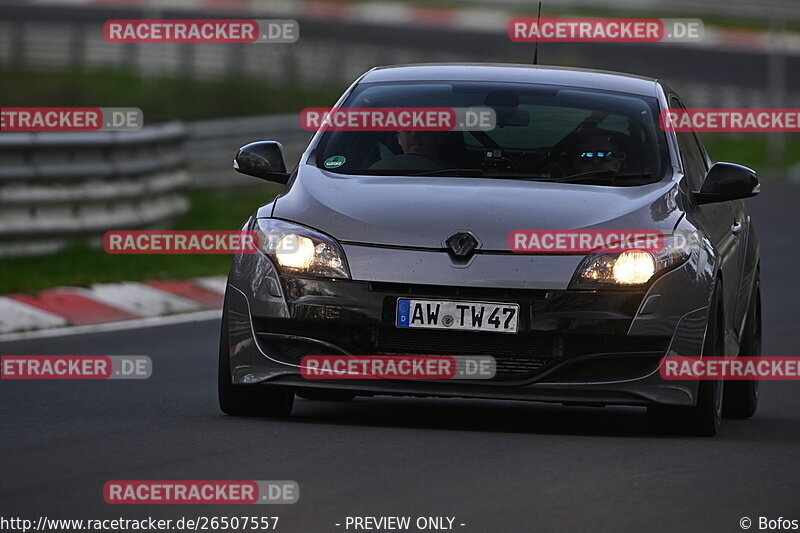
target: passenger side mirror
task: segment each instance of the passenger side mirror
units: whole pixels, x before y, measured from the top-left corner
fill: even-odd
[[[283,146],[277,141],[258,141],[246,145],[239,149],[233,163],[233,168],[241,173],[282,184],[287,184],[290,175],[286,170]]]
[[[760,184],[755,171],[745,166],[729,163],[720,162],[713,165],[707,175],[699,192],[695,192],[694,196],[698,204],[706,204],[748,198],[756,195],[760,190]]]

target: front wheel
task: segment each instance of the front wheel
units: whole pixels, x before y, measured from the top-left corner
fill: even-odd
[[[318,389],[301,389],[296,392],[296,395],[303,399],[315,401],[324,401],[345,402],[355,399],[356,395],[348,392],[332,390]]]
[[[232,384],[231,374],[227,311],[227,300],[223,312],[220,338],[219,364],[218,371],[218,395],[220,408],[225,414],[237,416],[288,417],[291,413],[294,401],[294,392],[290,389],[255,384],[251,385]]]
[[[727,418],[744,419],[751,417],[757,409],[759,396],[759,380],[731,380],[726,383],[726,394],[725,407],[723,415]],[[761,357],[761,305],[760,282],[759,277],[756,277],[753,294],[745,324],[740,352],[740,356]]]
[[[720,424],[723,410],[724,380],[702,380],[699,386],[697,404],[692,407],[682,407],[655,405],[648,407],[648,425],[652,432],[662,434],[681,434],[701,436],[714,436]],[[724,329],[722,291],[721,285],[717,284],[714,290],[703,349],[703,357],[721,357],[724,352]]]

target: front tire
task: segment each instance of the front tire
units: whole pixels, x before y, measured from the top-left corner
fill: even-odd
[[[726,383],[726,393],[725,408],[723,414],[725,418],[744,419],[752,417],[758,407],[759,389],[759,380],[733,380]],[[749,357],[761,357],[761,304],[760,281],[757,275],[754,285],[754,290],[747,316],[739,355]]]
[[[220,338],[219,364],[218,371],[218,395],[220,408],[225,414],[233,416],[288,417],[291,413],[294,401],[294,392],[290,389],[257,384],[249,385],[232,384],[230,365],[228,326],[227,298],[223,310]]]
[[[353,400],[356,396],[355,394],[342,391],[318,389],[301,389],[296,392],[296,395],[304,399],[314,401],[325,401],[344,402]]]
[[[721,421],[723,409],[724,380],[701,380],[699,386],[697,404],[692,407],[681,407],[656,405],[648,406],[648,424],[651,431],[658,434],[674,434],[704,436],[715,436]],[[722,292],[719,282],[714,289],[702,357],[721,357],[724,353],[724,325]]]

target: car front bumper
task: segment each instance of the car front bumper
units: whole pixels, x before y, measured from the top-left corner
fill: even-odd
[[[232,381],[238,384],[265,384],[295,388],[336,389],[367,395],[377,394],[529,400],[592,405],[695,405],[698,382],[661,379],[657,368],[665,355],[696,356],[702,352],[710,281],[691,261],[659,278],[644,291],[588,291],[467,287],[368,281],[328,280],[281,276],[270,259],[258,253],[234,257],[225,303]],[[308,355],[489,355],[495,358],[498,373],[491,380],[314,380],[301,377],[300,359]],[[520,305],[519,333],[511,334],[397,328],[394,324],[397,298],[508,302]]]

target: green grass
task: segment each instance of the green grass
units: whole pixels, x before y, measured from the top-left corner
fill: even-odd
[[[753,168],[763,176],[784,176],[791,167],[800,164],[800,138],[789,134],[785,134],[785,147],[783,164],[775,168],[771,159],[770,143],[776,142],[775,134],[766,134],[744,133],[739,134],[725,133],[705,133],[700,136],[712,161],[723,161],[741,164]]]
[[[131,74],[109,71],[33,72],[0,69],[0,103],[5,107],[47,106],[52,107],[134,107],[142,109],[146,124],[178,119],[191,120],[298,111],[306,107],[330,106],[335,103],[344,87],[315,88],[311,90],[289,85],[281,89],[275,89],[253,80],[233,78],[223,80],[201,81],[179,78],[144,78]]]
[[[77,244],[57,254],[42,257],[8,258],[0,260],[0,294],[37,291],[58,286],[84,286],[91,283],[159,279],[184,279],[199,276],[227,274],[230,261],[230,255],[110,255],[100,248]],[[193,190],[186,193],[192,202],[192,210],[174,224],[174,229],[189,230],[236,230],[258,206],[276,195],[281,190],[279,186],[265,183],[262,187],[231,190]]]

